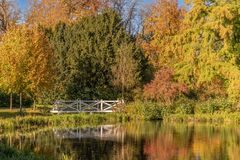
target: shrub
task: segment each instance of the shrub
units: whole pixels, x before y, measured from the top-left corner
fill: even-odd
[[[156,101],[168,102],[166,103],[172,102],[175,98],[183,93],[186,93],[188,90],[186,85],[179,83],[174,81],[174,73],[172,69],[168,68],[161,68],[155,75],[155,77],[153,81],[148,84],[144,86],[144,94],[147,99],[158,100]]]
[[[233,110],[232,103],[230,102],[226,99],[209,99],[209,100],[202,102],[197,103],[195,109],[196,113],[210,113],[212,114],[216,112],[232,112]]]
[[[125,107],[124,111],[128,117],[128,118],[133,119],[151,120],[158,120],[162,119],[165,115],[170,113],[172,110],[173,109],[169,106],[165,106],[159,103],[151,102],[147,102],[137,101],[132,103],[131,103]]]
[[[182,98],[184,99],[180,99],[174,103],[175,111],[175,113],[180,114],[194,114],[194,109],[195,105],[194,101],[188,99]]]
[[[37,105],[36,107],[40,112],[41,113],[45,113],[43,114],[49,113],[50,113],[50,112],[53,107],[54,106],[48,105]]]

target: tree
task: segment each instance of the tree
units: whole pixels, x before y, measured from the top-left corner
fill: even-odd
[[[103,9],[105,9],[108,5],[107,0],[106,2],[101,0],[80,0],[82,1],[76,0],[63,0],[63,2],[65,5],[67,9],[67,13],[69,20],[74,21],[79,20],[77,19],[86,16],[90,16],[95,14]]]
[[[3,37],[3,41],[0,47],[1,54],[0,63],[0,72],[1,76],[0,80],[1,88],[12,95],[12,93],[20,94],[20,109],[22,108],[21,99],[23,93],[30,94],[35,99],[41,95],[43,91],[45,91],[50,88],[54,78],[53,61],[53,53],[49,46],[46,38],[43,33],[36,29],[32,30],[23,25],[11,29],[6,32]],[[10,108],[12,108],[12,97],[11,99]]]
[[[40,25],[45,26],[54,26],[61,21],[65,22],[68,21],[67,12],[67,8],[62,2],[62,0],[33,0],[29,1],[29,10],[27,16],[27,22],[29,25],[36,26]]]
[[[29,1],[30,8],[28,12],[27,19],[28,24],[33,25],[41,25],[47,27],[53,27],[60,22],[61,22],[69,23],[77,21],[80,17],[81,18],[85,16],[90,16],[96,14],[102,7],[103,9],[105,5],[106,4],[99,0],[32,0],[34,1]]]
[[[240,74],[239,65],[237,60],[239,56],[238,52],[240,47],[232,42],[236,40],[235,36],[236,32],[235,33],[236,28],[239,28],[236,22],[239,18],[239,1],[222,1],[218,0],[210,1],[205,1],[202,0],[198,1],[190,1],[191,9],[186,15],[183,23],[184,27],[180,33],[173,39],[171,45],[175,46],[171,51],[177,51],[176,55],[179,62],[174,66],[178,76],[178,80],[187,83],[192,88],[196,90],[200,89],[203,86],[211,86],[215,79],[224,80],[223,87],[229,98],[233,100],[239,99],[240,93],[240,80],[239,78]]]
[[[108,6],[113,9],[117,11],[121,16],[123,20],[124,26],[128,32],[128,33],[133,34],[137,34],[140,30],[142,28],[140,28],[138,19],[140,15],[139,14],[139,9],[140,11],[139,4],[140,1],[136,0],[108,0]]]
[[[144,23],[144,39],[142,44],[147,56],[148,56],[151,63],[152,64],[156,67],[160,67],[174,64],[174,53],[172,53],[169,49],[169,45],[171,40],[174,35],[178,34],[181,28],[184,13],[184,9],[178,7],[178,1],[176,0],[158,0],[157,2],[152,4],[149,12],[146,13]]]
[[[113,78],[113,84],[119,88],[121,88],[122,95],[122,99],[124,99],[124,91],[131,88],[132,87],[134,87],[139,80],[138,81],[139,76],[137,72],[137,68],[138,66],[137,62],[134,58],[133,55],[134,57],[133,51],[134,53],[134,45],[133,43],[131,44],[122,44],[117,51],[115,58],[115,63],[112,68]]]
[[[112,67],[115,63],[116,54],[120,51],[119,48],[125,44],[130,44],[130,49],[132,44],[136,45],[136,39],[129,35],[126,31],[122,23],[121,17],[114,10],[106,10],[97,16],[85,17],[73,25],[68,25],[64,23],[59,23],[54,30],[47,30],[46,32],[51,42],[56,58],[56,65],[58,69],[58,78],[56,86],[58,86],[58,90],[57,92],[61,98],[71,99],[75,99],[79,98],[84,99],[93,99],[116,98],[118,94],[114,89],[112,81],[113,79]],[[136,46],[132,46],[132,52],[126,54],[132,54],[137,63],[140,63],[140,60],[142,53]],[[138,72],[142,66],[138,64],[137,68]],[[131,66],[135,68],[135,65]],[[139,56],[135,55],[139,54]]]
[[[0,0],[0,32],[1,34],[7,31],[7,29],[11,26],[15,25],[19,19],[20,18],[19,13],[20,13],[18,8],[17,7],[16,3],[13,2],[15,1],[4,0]]]
[[[174,73],[172,69],[166,67],[161,69],[155,74],[155,77],[150,83],[145,85],[144,88],[144,94],[147,99],[149,99],[170,103],[178,96],[184,93],[187,93],[188,89],[186,85],[181,83],[176,82],[174,79]]]
[[[239,65],[239,39],[237,38],[239,35],[239,1],[203,0],[191,0],[185,1],[190,8],[186,11],[179,9],[176,1],[161,0],[159,2],[160,6],[153,7],[151,14],[146,19],[144,41],[143,46],[152,63],[157,68],[164,66],[169,66],[175,70],[175,77],[177,81],[188,85],[190,89],[198,93],[198,97],[206,97],[227,96],[232,100],[238,100],[240,96],[239,88],[240,90],[239,79],[240,74]],[[203,88],[207,91],[202,92]]]
[[[22,94],[24,91],[29,82],[28,81],[26,77],[27,77],[27,60],[26,56],[28,46],[31,42],[27,33],[26,28],[22,27],[24,28],[13,28],[7,31],[4,35],[2,39],[2,43],[0,47],[0,54],[1,52],[0,60],[0,82],[1,88],[11,95],[10,102],[10,109],[12,109],[12,95],[13,93]],[[21,103],[20,106],[21,108]]]
[[[29,94],[30,94],[34,101],[34,106],[35,108],[35,103],[37,100],[41,100],[47,97],[44,97],[45,94],[49,95],[49,93],[53,88],[56,78],[55,58],[51,47],[47,38],[41,29],[39,29],[35,28],[35,29],[29,31],[31,35],[31,44],[29,44],[28,63],[28,69],[27,78],[29,82],[29,84],[27,90]]]

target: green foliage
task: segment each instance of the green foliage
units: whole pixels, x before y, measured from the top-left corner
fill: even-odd
[[[56,58],[56,68],[58,68],[58,76],[56,85],[57,87],[55,93],[62,98],[73,99],[79,98],[84,99],[101,99],[108,98],[106,99],[116,98],[118,94],[117,91],[112,82],[113,78],[112,67],[113,66],[120,62],[116,60],[116,53],[123,53],[118,51],[122,46],[129,51],[130,57],[126,58],[133,58],[134,64],[129,67],[134,67],[134,70],[141,72],[143,64],[139,64],[142,62],[142,52],[137,45],[135,38],[128,34],[124,28],[121,18],[114,10],[107,10],[96,16],[86,17],[71,25],[69,25],[62,23],[58,24],[54,30],[46,30],[46,34],[50,40],[54,50]],[[134,84],[141,80],[139,77]],[[126,77],[123,78],[130,78],[134,76]]]
[[[175,113],[178,114],[194,114],[195,110],[194,112],[195,103],[194,101],[184,98],[182,98],[178,100],[174,103],[175,109]]]
[[[159,120],[163,119],[164,116],[171,113],[172,111],[170,106],[166,106],[159,104],[161,103],[147,102],[138,101],[131,103],[127,105],[124,109],[124,111],[129,118],[132,119],[150,120]]]
[[[10,102],[9,99],[10,95],[4,92],[0,91],[0,107],[8,107]],[[31,106],[33,102],[31,98],[32,97],[26,96],[28,95],[23,95],[23,97],[22,102],[23,106],[29,107]],[[19,99],[20,101],[19,95],[15,94],[13,94],[13,107],[18,107],[19,105]]]
[[[36,105],[36,109],[40,111],[40,113],[47,114],[49,114],[51,110],[53,107],[52,105]]]
[[[196,103],[195,112],[198,113],[210,113],[212,114],[218,112],[232,112],[233,110],[233,104],[226,99],[212,99],[202,102],[200,102]]]
[[[47,160],[47,158],[41,156],[37,156],[30,152],[26,151],[19,151],[13,148],[8,147],[1,144],[0,147],[0,159],[3,160],[10,160],[8,159],[15,160]]]

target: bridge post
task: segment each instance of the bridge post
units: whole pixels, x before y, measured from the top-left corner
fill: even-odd
[[[81,107],[82,103],[82,100],[80,100],[79,102],[80,104],[80,108],[79,110],[81,113],[82,109],[82,105]]]
[[[79,113],[79,100],[77,98],[77,109]]]
[[[103,100],[101,100],[100,106],[100,110],[103,111]]]

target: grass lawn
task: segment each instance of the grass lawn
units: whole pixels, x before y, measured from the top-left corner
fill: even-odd
[[[38,110],[34,110],[31,108],[24,108],[22,113],[20,113],[20,109],[19,108],[15,108],[11,110],[7,108],[0,108],[0,119],[7,118],[14,118],[18,116],[30,116],[45,115]]]

